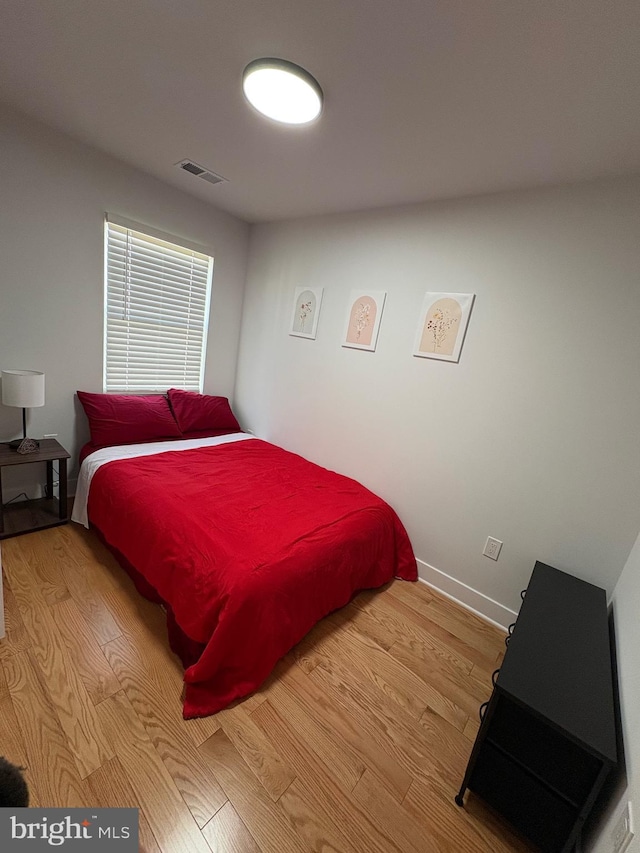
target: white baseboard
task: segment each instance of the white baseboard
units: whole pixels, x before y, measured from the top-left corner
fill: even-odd
[[[430,565],[418,559],[418,572],[420,580],[475,614],[499,628],[506,631],[508,625],[514,622],[517,617],[517,613],[464,583],[452,577]]]

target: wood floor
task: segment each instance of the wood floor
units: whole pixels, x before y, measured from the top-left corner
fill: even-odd
[[[182,667],[167,647],[162,610],[142,599],[112,557],[93,535],[73,524],[3,541],[2,549],[7,637],[0,641],[0,752],[25,768],[33,806],[135,806],[140,808],[140,850],[150,853],[307,853],[453,853],[525,851],[531,850],[470,793],[464,811],[453,804],[477,728],[477,709],[490,693],[490,677],[504,649],[501,633],[422,585],[396,581],[379,591],[361,593],[350,605],[324,620],[279,665],[259,692],[213,717],[185,722],[181,716]]]

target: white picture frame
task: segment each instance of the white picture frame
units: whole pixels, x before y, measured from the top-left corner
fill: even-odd
[[[424,297],[414,342],[413,356],[428,358],[458,363],[475,297],[473,293],[427,292]]]
[[[386,291],[351,290],[346,315],[346,322],[342,345],[344,347],[370,351],[375,351],[383,312],[386,299]]]
[[[297,287],[294,294],[293,307],[289,335],[310,339],[316,338],[318,324],[323,294],[323,288],[311,287]]]

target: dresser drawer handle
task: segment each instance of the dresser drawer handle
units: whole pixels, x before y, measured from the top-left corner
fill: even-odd
[[[515,623],[511,623],[508,627],[508,634],[510,637],[513,633],[516,623],[514,622]]]
[[[525,589],[520,592],[521,599],[524,600],[527,590]]]
[[[479,711],[479,716],[480,722],[482,722],[484,718],[486,711],[487,708],[489,704],[489,701],[486,701],[480,706]]]
[[[500,671],[500,668],[497,668],[492,674],[491,678],[493,686],[495,687],[497,679],[497,677]]]

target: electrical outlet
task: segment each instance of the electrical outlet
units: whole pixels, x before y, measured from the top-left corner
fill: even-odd
[[[628,848],[630,843],[634,836],[632,824],[631,802],[628,802],[624,810],[614,828],[612,833],[613,845],[613,853],[623,853]]]
[[[483,551],[483,555],[488,557],[494,560],[497,560],[499,556],[503,542],[494,538],[490,536],[486,539],[486,543]]]

